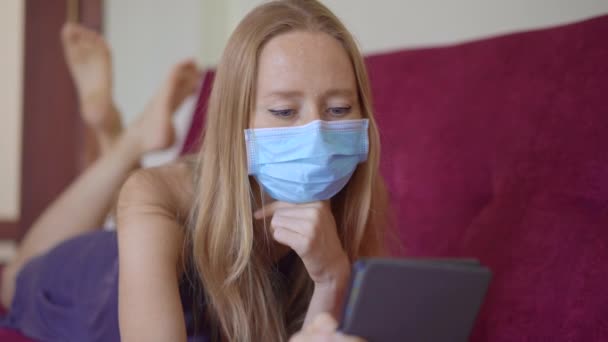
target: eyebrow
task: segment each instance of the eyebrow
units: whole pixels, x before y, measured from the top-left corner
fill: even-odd
[[[356,94],[353,90],[344,88],[345,89],[331,89],[323,93],[321,96],[325,98],[333,96],[343,96],[352,97]],[[273,97],[290,98],[302,96],[302,92],[298,91],[272,91],[264,96],[264,98]]]

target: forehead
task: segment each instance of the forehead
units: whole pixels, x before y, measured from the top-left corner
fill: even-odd
[[[335,88],[342,89],[349,88],[354,90],[356,86],[353,68],[347,53],[342,44],[335,38],[325,33],[317,32],[295,31],[275,36],[262,49],[259,60],[258,69],[257,91],[260,96],[267,92],[286,90],[301,91],[313,91],[320,92]]]

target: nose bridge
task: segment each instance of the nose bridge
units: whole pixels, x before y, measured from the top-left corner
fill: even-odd
[[[307,101],[303,111],[301,114],[301,118],[302,124],[307,124],[313,121],[318,120],[323,120],[323,110],[317,98],[312,98]]]

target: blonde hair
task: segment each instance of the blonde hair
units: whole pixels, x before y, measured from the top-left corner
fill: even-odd
[[[369,132],[370,148],[368,161],[360,164],[346,187],[332,199],[332,208],[341,242],[351,262],[363,256],[377,256],[385,253],[384,239],[386,199],[383,183],[378,173],[380,152],[380,143],[376,123],[372,115],[371,92],[363,59],[351,35],[335,15],[321,3],[313,0],[289,0],[270,2],[257,7],[242,20],[229,40],[219,64],[210,98],[203,140],[196,167],[196,196],[189,228],[188,240],[189,260],[206,299],[205,319],[220,330],[216,338],[232,341],[283,341],[301,327],[312,292],[312,283],[300,259],[296,257],[285,277],[279,277],[268,252],[269,243],[259,228],[255,227],[252,213],[256,208],[256,200],[261,195],[254,179],[248,176],[243,129],[247,128],[254,105],[258,58],[265,43],[277,35],[296,30],[326,33],[341,42],[351,61],[356,78],[362,115],[370,120]]]

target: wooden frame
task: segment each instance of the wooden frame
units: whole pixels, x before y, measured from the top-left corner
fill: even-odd
[[[85,156],[92,151],[90,133],[86,131],[78,112],[77,98],[64,59],[59,37],[60,30],[71,8],[73,19],[75,15],[87,26],[101,31],[103,0],[69,0],[59,1],[37,0],[26,0],[25,9],[25,45],[22,152],[21,203],[20,218],[18,222],[0,222],[0,239],[20,239],[38,216],[77,175],[85,166],[88,158]]]

